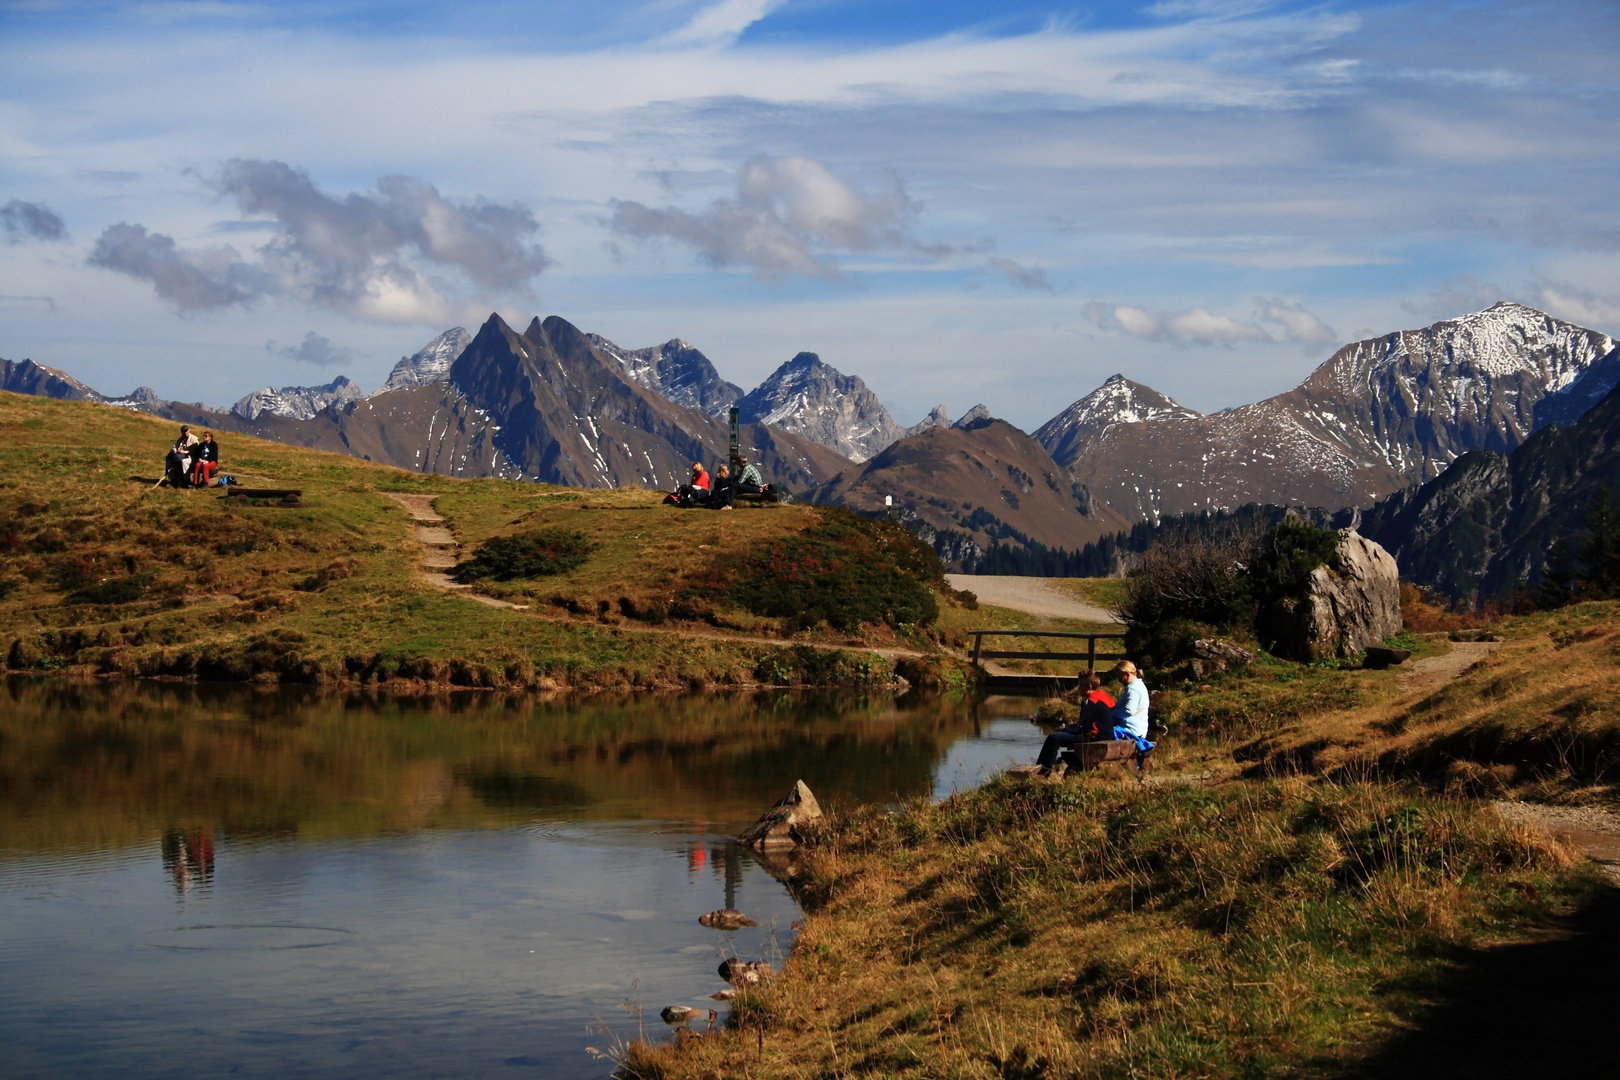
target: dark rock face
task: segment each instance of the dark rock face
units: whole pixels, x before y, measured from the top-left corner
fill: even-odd
[[[841,374],[813,353],[801,352],[737,402],[743,422],[764,424],[811,439],[858,463],[866,460],[906,435],[906,429],[899,425],[860,378]]]
[[[1614,340],[1520,305],[1503,303],[1482,312],[1345,346],[1293,391],[1256,404],[1205,417],[1118,377],[1041,428],[1042,441],[1058,462],[1088,480],[1096,497],[1131,520],[1234,507],[1250,503],[1335,507],[1368,505],[1390,492],[1434,478],[1462,454],[1478,450],[1511,451],[1532,432],[1538,403],[1576,380],[1615,349]],[[1117,399],[1116,417],[1107,409]]]
[[[1534,429],[1539,430],[1553,424],[1565,427],[1572,425],[1604,399],[1620,382],[1620,348],[1616,348],[1584,370],[1568,385],[1542,399],[1534,408]]]
[[[14,393],[68,400],[102,401],[102,395],[58,369],[38,364],[29,358],[19,362],[0,360],[0,389]]]
[[[624,373],[632,382],[675,403],[724,420],[731,405],[745,395],[743,389],[723,379],[712,363],[701,351],[679,339],[672,339],[664,344],[628,351],[595,333],[587,338],[600,352],[619,363]]]
[[[1536,432],[1510,455],[1486,452],[1465,455],[1435,480],[1393,494],[1362,515],[1361,530],[1395,553],[1404,577],[1456,599],[1473,601],[1511,596],[1521,585],[1532,587],[1541,579],[1550,546],[1560,537],[1575,538],[1584,527],[1586,509],[1601,484],[1620,492],[1620,390],[1614,390],[1567,430],[1555,425]]]

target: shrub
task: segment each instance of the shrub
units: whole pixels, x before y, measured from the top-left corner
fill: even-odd
[[[688,588],[679,599],[689,605],[701,599],[725,599],[759,616],[784,619],[794,630],[814,626],[823,621],[838,630],[851,630],[864,623],[930,625],[939,615],[934,585],[943,583],[943,569],[933,550],[895,522],[867,520],[845,509],[827,510],[821,522],[798,534],[777,538],[759,547],[717,583]]]
[[[575,530],[552,528],[526,534],[494,538],[483,543],[471,559],[458,565],[451,574],[458,582],[467,583],[483,579],[506,581],[553,575],[567,572],[582,565],[597,545]]]

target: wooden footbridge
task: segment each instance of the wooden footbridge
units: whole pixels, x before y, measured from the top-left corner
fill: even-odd
[[[1096,669],[1098,661],[1111,662],[1128,658],[1123,651],[1098,652],[1098,640],[1118,641],[1122,649],[1125,635],[1121,632],[1104,632],[1100,633],[1018,630],[973,630],[972,663],[983,672],[983,684],[992,689],[1033,694],[1069,689],[1081,685],[1085,676]],[[1085,640],[1085,651],[1074,651],[985,649],[983,640],[988,637],[1036,638]],[[987,661],[997,660],[1086,661],[1085,673],[1070,676],[995,670],[1000,665],[986,665]]]

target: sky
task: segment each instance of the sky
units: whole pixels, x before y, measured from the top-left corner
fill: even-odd
[[[51,364],[112,395],[146,384],[165,397],[225,406],[260,386],[317,385],[343,374],[374,390],[396,361],[450,326],[555,314],[631,349],[681,337],[747,389],[801,350],[864,379],[903,424],[943,402],[954,417],[977,403],[1030,431],[1117,372],[1207,412],[1287,391],[1343,344],[1514,300],[1597,330],[1620,333],[1620,10],[1613,2],[1292,2],[1183,0],[1077,6],[956,0],[535,0],[81,3],[11,0],[0,6],[0,356]]]

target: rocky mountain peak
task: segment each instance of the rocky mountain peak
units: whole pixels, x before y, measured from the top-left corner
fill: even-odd
[[[994,418],[987,405],[979,402],[950,426],[957,429],[969,429],[981,421],[988,421]]]
[[[244,396],[231,407],[229,412],[250,422],[266,414],[297,420],[309,420],[335,402],[359,400],[366,396],[361,388],[346,376],[339,376],[325,386],[276,388],[266,387]]]
[[[454,327],[438,335],[414,354],[402,358],[394,367],[386,383],[375,393],[382,394],[395,390],[439,381],[447,376],[450,366],[472,340],[472,336],[464,327]]]
[[[935,406],[925,418],[917,424],[905,429],[906,438],[918,434],[935,427],[950,426],[950,419],[945,405],[942,403]]]
[[[624,349],[598,334],[588,334],[589,341],[602,353],[618,363],[631,381],[676,403],[716,417],[723,417],[731,405],[744,395],[743,389],[723,379],[708,358],[700,351],[682,339],[674,338],[663,344],[639,349]]]
[[[1095,433],[1113,424],[1135,424],[1155,421],[1198,418],[1201,414],[1185,407],[1158,391],[1116,373],[1095,390],[1072,404],[1034,433],[1036,439],[1059,461],[1069,460]]]
[[[801,352],[785,363],[756,388],[736,402],[744,422],[770,425],[818,442],[855,461],[864,461],[904,436],[906,429],[897,423],[884,406],[858,376],[846,376],[822,361],[816,353]]]

